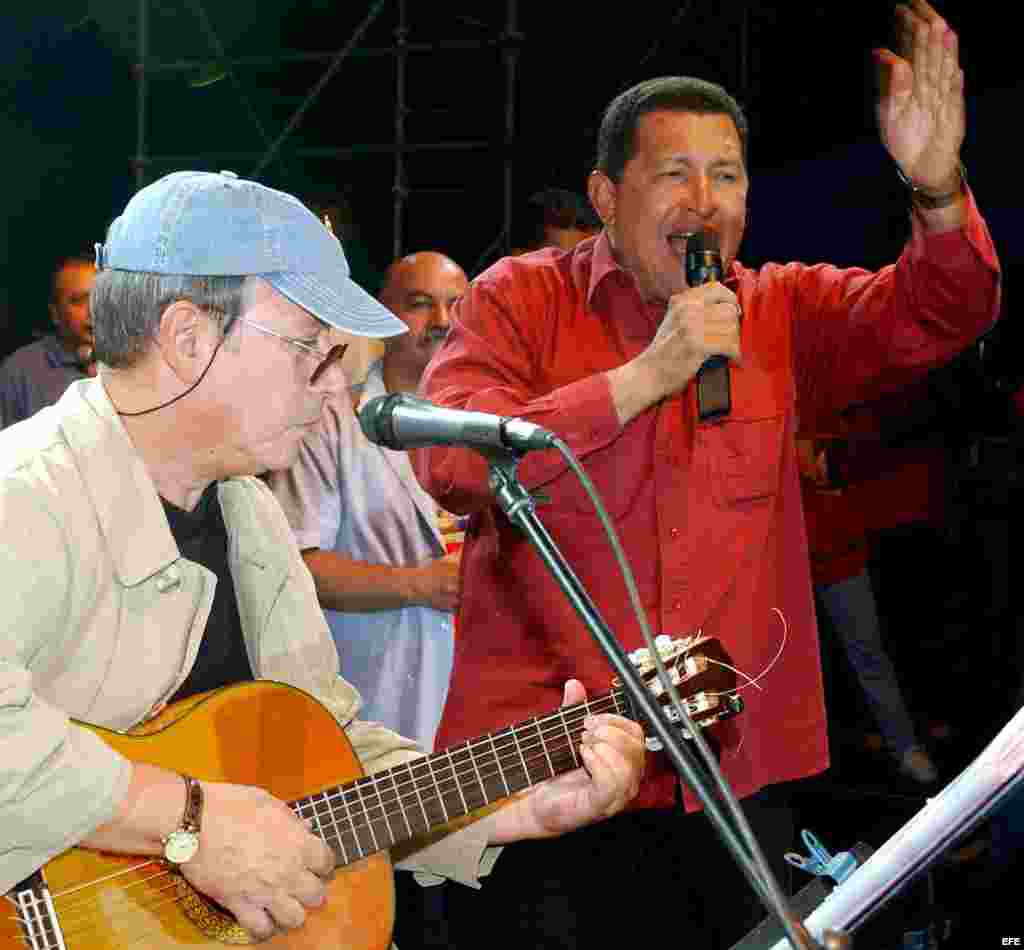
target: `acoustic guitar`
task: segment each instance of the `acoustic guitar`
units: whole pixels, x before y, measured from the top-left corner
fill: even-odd
[[[142,729],[128,735],[85,725],[130,760],[184,772],[203,780],[259,786],[287,802],[335,852],[339,870],[328,886],[328,899],[324,907],[309,911],[303,928],[278,933],[267,942],[273,948],[383,950],[390,942],[394,911],[393,883],[388,848],[444,826],[525,788],[579,766],[578,746],[584,718],[590,713],[613,712],[635,718],[621,689],[365,777],[343,730],[323,705],[301,690],[267,680],[231,686],[172,705]],[[138,858],[73,848],[56,857],[0,901],[0,950],[121,950],[180,950],[254,942],[228,913],[191,887],[177,869],[158,858]],[[743,710],[725,654],[714,638],[660,639],[659,651],[693,718],[702,727]],[[646,649],[632,657],[652,693],[666,699]]]

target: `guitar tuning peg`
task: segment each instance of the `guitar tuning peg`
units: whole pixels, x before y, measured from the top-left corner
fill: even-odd
[[[650,651],[645,647],[640,647],[630,653],[629,656],[630,661],[636,666],[640,666],[650,661]]]
[[[672,638],[662,633],[655,638],[655,645],[659,652],[659,654],[663,656],[672,649],[673,643]]]

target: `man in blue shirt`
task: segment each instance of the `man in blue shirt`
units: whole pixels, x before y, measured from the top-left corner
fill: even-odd
[[[95,374],[92,358],[93,338],[89,307],[89,297],[95,276],[95,266],[92,258],[76,255],[63,258],[57,264],[52,278],[49,311],[55,331],[15,351],[0,366],[0,428],[5,428],[32,415],[41,408],[56,402],[71,382]]]
[[[372,364],[360,392],[328,401],[317,429],[304,440],[298,461],[290,470],[271,473],[268,480],[290,522],[312,576],[347,675],[364,697],[363,715],[417,740],[423,749],[431,750],[447,692],[453,660],[453,613],[460,597],[458,557],[448,556],[437,504],[419,486],[406,453],[377,446],[363,436],[353,407],[388,393],[414,393],[427,363],[447,335],[451,308],[469,284],[461,267],[443,254],[423,250],[391,264],[379,299],[411,329],[387,340],[383,357]]]

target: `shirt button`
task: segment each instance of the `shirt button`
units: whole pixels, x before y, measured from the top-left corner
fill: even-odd
[[[672,608],[675,612],[681,610],[682,604],[683,603],[679,600],[675,600],[672,604]]]
[[[669,533],[671,538],[677,538],[680,534],[680,528],[676,527],[671,528]]]

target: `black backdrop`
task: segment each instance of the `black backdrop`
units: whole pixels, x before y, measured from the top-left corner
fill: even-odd
[[[577,0],[518,2],[520,37],[515,91],[516,137],[507,147],[502,140],[507,93],[498,37],[505,21],[504,2],[430,4],[409,0],[410,41],[479,41],[479,48],[410,54],[408,135],[410,142],[483,142],[479,149],[412,154],[406,165],[411,193],[405,215],[404,248],[444,248],[470,270],[502,228],[502,161],[511,155],[516,209],[536,190],[554,185],[583,191],[601,109],[611,96],[634,80],[675,71],[721,81],[742,100],[751,117],[751,228],[742,254],[747,263],[791,258],[877,265],[893,257],[906,232],[903,199],[873,130],[871,47],[887,42],[893,3],[865,0],[852,12],[805,2],[743,4],[640,2],[616,12]],[[0,139],[5,144],[0,214],[7,224],[0,248],[6,266],[0,300],[9,328],[1,349],[6,352],[45,324],[45,282],[55,256],[99,241],[106,225],[134,190],[136,1],[126,0],[41,0],[0,13]],[[343,196],[353,211],[360,274],[370,288],[392,254],[392,157],[377,153],[342,159],[299,155],[296,151],[391,142],[394,128],[394,59],[365,53],[394,41],[395,4],[388,2],[261,179],[307,198]],[[249,64],[235,69],[245,100],[229,78],[201,86],[199,68],[151,76],[146,147],[151,154],[179,156],[147,167],[150,177],[181,167],[229,168],[248,176],[327,65],[322,61]],[[285,51],[334,51],[343,47],[374,4],[303,0],[244,3],[234,0],[151,0],[151,54],[160,61],[215,60],[202,12],[229,56],[249,57]],[[1000,245],[1011,289],[1016,246],[1016,81],[1010,30],[960,2],[944,9],[961,36],[971,112],[966,154],[972,182]],[[744,51],[740,23],[749,16],[749,41]]]

